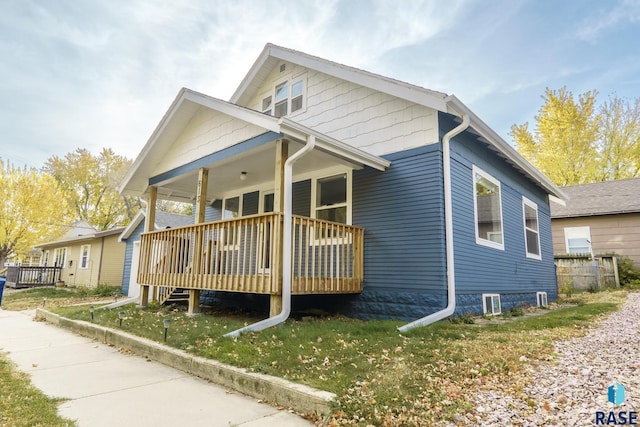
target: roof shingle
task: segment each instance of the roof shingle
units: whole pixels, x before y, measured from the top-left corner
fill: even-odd
[[[551,203],[551,218],[558,218],[603,215],[640,212],[640,178],[627,179],[594,183],[563,187],[562,191],[570,198],[566,201],[566,207],[554,202]]]

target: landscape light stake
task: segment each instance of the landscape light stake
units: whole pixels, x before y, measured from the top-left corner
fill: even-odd
[[[90,305],[89,308],[91,320],[93,323],[94,319],[94,311],[95,309],[93,305]]]
[[[119,293],[115,292],[113,294],[115,302],[117,302],[118,298],[118,294]]]
[[[167,339],[167,335],[171,319],[166,318],[168,319],[163,319],[164,333],[164,340],[166,343]]]
[[[123,311],[119,311],[118,315],[119,321],[119,326],[122,327],[122,323],[124,319],[125,312]]]
[[[43,297],[43,301],[42,306],[44,307],[46,305],[47,297]]]

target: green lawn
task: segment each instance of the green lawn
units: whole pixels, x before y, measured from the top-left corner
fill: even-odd
[[[363,321],[340,317],[290,319],[283,325],[257,333],[250,333],[237,338],[223,338],[224,334],[259,319],[244,313],[217,312],[189,318],[181,307],[125,308],[121,330],[163,342],[163,319],[170,319],[167,344],[195,354],[259,372],[281,377],[335,393],[339,396],[330,425],[405,425],[428,426],[450,419],[457,413],[469,410],[465,396],[477,389],[521,371],[525,360],[529,363],[548,363],[552,358],[552,341],[580,335],[602,315],[614,310],[626,299],[626,293],[620,291],[578,295],[572,299],[574,305],[547,311],[542,315],[511,317],[508,322],[484,321],[482,325],[448,322],[442,322],[402,335],[395,330],[402,322],[390,321]],[[96,310],[95,322],[109,327],[120,328],[117,310]],[[58,308],[57,312],[70,318],[91,321],[88,308]]]

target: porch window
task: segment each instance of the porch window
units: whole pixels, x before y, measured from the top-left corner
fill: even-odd
[[[56,248],[53,253],[54,261],[54,266],[60,267],[64,267],[66,259],[66,256],[67,248]]]
[[[41,260],[41,266],[48,266],[50,251],[48,250],[44,252],[44,255],[42,259]]]
[[[83,269],[87,269],[89,266],[89,261],[90,245],[82,245],[81,247],[80,254],[81,252],[80,261],[80,268]]]
[[[582,227],[568,227],[564,228],[565,240],[567,253],[572,254],[587,254],[591,253],[591,243],[590,226],[584,226]]]
[[[348,182],[348,175],[344,172],[343,174],[322,178],[316,180],[315,217],[318,219],[347,224],[349,223],[348,214],[348,195],[349,189]]]
[[[538,211],[537,204],[523,196],[523,208],[525,239],[526,256],[529,258],[541,259],[539,236]]]
[[[474,185],[474,207],[476,238],[476,242],[482,245],[504,250],[502,220],[501,197],[501,187],[499,181],[474,165],[472,170]]]
[[[289,79],[282,81],[275,85],[272,94],[263,98],[261,104],[261,112],[272,115],[276,117],[282,117],[300,110],[304,109],[304,100],[305,78],[303,76],[293,79]]]
[[[224,199],[223,206],[222,219],[231,219],[239,217],[240,209],[240,196],[229,198]]]

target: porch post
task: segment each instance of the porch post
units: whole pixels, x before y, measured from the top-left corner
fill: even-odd
[[[284,208],[284,166],[288,156],[288,142],[279,138],[276,142],[275,177],[274,200],[274,212],[278,213],[282,213]],[[272,269],[273,279],[277,285],[278,293],[270,295],[270,317],[278,315],[282,310],[282,255],[283,241],[282,232],[277,237],[276,251],[273,255],[272,264]],[[280,231],[283,228],[279,227]]]
[[[205,214],[207,201],[208,169],[204,168],[199,168],[196,200],[196,207],[195,224],[205,223]],[[194,251],[193,270],[198,278],[201,271],[202,261],[202,254],[204,242],[201,234],[198,231],[195,237]],[[191,289],[189,293],[188,315],[192,315],[200,312],[200,289]]]
[[[153,186],[149,186],[149,194],[148,201],[146,209],[144,232],[149,232],[154,231],[155,225],[155,219],[157,196],[157,187]],[[150,286],[146,285],[140,285],[140,305],[144,307],[148,306]]]

